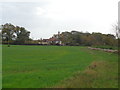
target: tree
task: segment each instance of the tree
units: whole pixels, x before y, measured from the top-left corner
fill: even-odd
[[[119,39],[120,39],[120,26],[118,22],[117,24],[113,25],[113,29],[115,32],[116,37]]]
[[[116,45],[117,40],[114,35],[110,34],[95,33],[94,31],[92,34],[91,34],[87,32],[85,33],[76,31],[73,31],[69,32],[62,32],[60,36],[62,37],[60,38],[62,42],[66,45],[72,45],[79,46],[77,45],[92,46],[98,46],[99,45],[100,46],[105,45],[116,46],[117,44]]]
[[[23,27],[17,27],[15,32],[17,36],[16,41],[16,43],[21,44],[26,43],[24,42],[29,40],[29,38],[30,32],[28,31]]]
[[[14,27],[15,29],[14,25],[10,24],[11,23],[7,23],[3,25],[2,26],[2,36],[3,40],[9,41],[8,42],[8,47],[10,47],[10,41],[15,37],[14,34]]]
[[[1,25],[2,35],[2,41],[5,42],[7,41],[8,47],[10,46],[10,43],[19,44],[24,44],[25,42],[25,41],[29,40],[30,32],[28,31],[23,27],[15,26],[9,23],[5,23],[7,24]]]

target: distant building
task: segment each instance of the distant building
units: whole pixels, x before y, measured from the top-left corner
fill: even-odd
[[[62,41],[60,39],[60,32],[57,33],[59,34],[54,34],[53,37],[52,37],[48,39],[46,39],[40,40],[39,44],[46,45],[62,45]]]
[[[38,43],[44,45],[48,45],[49,44],[48,39],[41,39],[41,41],[40,39]]]

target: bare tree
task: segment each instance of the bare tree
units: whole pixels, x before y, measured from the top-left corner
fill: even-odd
[[[119,38],[120,40],[120,26],[118,22],[117,24],[113,25],[113,29],[118,40]]]

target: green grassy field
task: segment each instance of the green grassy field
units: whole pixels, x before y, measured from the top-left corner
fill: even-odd
[[[3,51],[2,55],[3,61],[2,60],[3,66],[3,88],[37,88],[58,87],[70,87],[74,88],[75,87],[83,88],[96,87],[94,88],[101,87],[114,87],[112,88],[118,87],[118,59],[117,54],[109,53],[101,51],[97,51],[91,50],[85,47],[73,46],[14,46],[8,47],[4,45],[3,47]],[[94,69],[88,68],[88,66],[96,64],[96,66]]]

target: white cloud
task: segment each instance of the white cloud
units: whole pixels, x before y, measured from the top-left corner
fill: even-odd
[[[12,2],[4,3],[3,6],[3,23],[8,22],[12,23],[16,25],[24,26],[26,28],[31,31],[31,37],[35,37],[38,38],[42,37],[44,38],[48,38],[53,34],[58,32],[56,31],[64,31],[69,30],[67,31],[75,30],[93,32],[111,33],[112,24],[116,23],[116,22],[118,18],[118,1],[120,0],[38,0],[30,0],[30,1],[18,3]],[[21,0],[17,0],[19,1]],[[25,1],[27,0],[23,0]]]
[[[36,15],[43,15],[46,11],[42,8],[40,7],[36,7]]]

